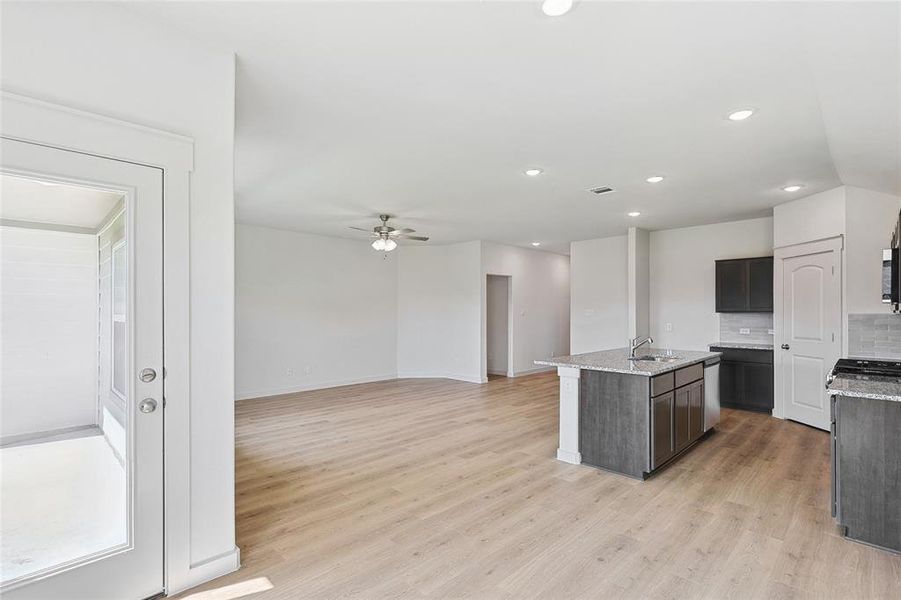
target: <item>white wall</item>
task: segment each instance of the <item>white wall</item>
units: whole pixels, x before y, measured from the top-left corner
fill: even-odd
[[[569,342],[570,266],[568,257],[547,252],[487,242],[482,242],[481,253],[481,269],[483,286],[488,274],[509,275],[512,295],[510,320],[512,333],[513,375],[543,370],[533,364],[535,360],[552,356],[568,354]],[[483,360],[483,377],[486,373],[487,362]]]
[[[628,240],[626,235],[571,243],[570,268],[571,288],[570,353],[575,354],[626,346],[629,335],[628,322]]]
[[[846,219],[845,272],[847,312],[851,314],[891,313],[891,305],[881,303],[881,264],[882,250],[889,247],[892,231],[901,210],[901,197],[849,186],[846,189]]]
[[[397,251],[386,255],[372,250],[366,241],[317,236],[262,227],[238,224],[236,231],[236,391],[238,398],[248,398],[369,381],[395,378],[397,369]]]
[[[510,332],[509,327],[509,277],[491,275],[487,276],[486,292],[486,349],[487,370],[489,374],[508,375],[508,357]]]
[[[0,83],[5,90],[194,137],[194,170],[191,175],[190,256],[191,282],[191,399],[191,435],[190,488],[183,491],[191,496],[191,566],[203,577],[215,576],[219,556],[233,561],[234,539],[234,262],[233,140],[234,132],[234,56],[228,52],[207,49],[174,33],[172,28],[113,3],[32,3],[4,3],[2,27],[3,66]]]
[[[650,235],[647,230],[631,227],[628,232],[628,278],[629,314],[629,339],[648,336],[650,331],[650,306],[649,302],[650,292]]]
[[[398,288],[397,370],[399,377],[444,377],[482,383],[482,312],[481,241],[442,246],[405,246],[397,250]]]
[[[650,232],[650,328],[656,347],[692,350],[706,350],[708,345],[718,341],[718,320],[715,311],[715,260],[773,255],[773,218],[760,218],[726,223]],[[666,323],[671,323],[673,330],[666,332]]]
[[[3,374],[0,389],[1,404],[0,435],[4,438],[73,427],[96,425],[98,420],[97,369],[98,302],[97,297],[97,239],[96,235],[2,226],[0,230],[0,292],[0,322]]]
[[[780,247],[833,237],[845,234],[845,187],[839,187],[773,207],[773,247]]]
[[[856,187],[841,186],[834,189],[774,207],[774,235],[777,246],[806,242],[840,235],[844,235],[842,292],[843,354],[848,353],[850,314],[875,314],[891,312],[890,306],[881,303],[881,250],[889,245],[893,227],[901,207],[901,198]]]

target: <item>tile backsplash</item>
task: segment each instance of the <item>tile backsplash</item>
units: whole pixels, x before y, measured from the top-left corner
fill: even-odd
[[[901,314],[849,314],[849,328],[848,357],[901,359]]]
[[[773,336],[770,332],[773,328],[773,313],[719,313],[720,333],[718,342],[747,342],[773,344]],[[741,333],[741,329],[746,329],[750,332],[746,334]]]

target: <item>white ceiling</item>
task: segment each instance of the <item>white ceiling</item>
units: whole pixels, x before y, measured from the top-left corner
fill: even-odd
[[[47,182],[0,173],[0,219],[38,224],[83,228],[94,230],[100,226],[123,196],[123,194],[80,186]]]
[[[413,227],[440,243],[479,239],[523,245],[537,239],[544,248],[567,253],[569,241],[623,233],[629,225],[658,229],[769,215],[774,205],[845,183],[900,194],[899,174],[899,22],[899,3],[579,2],[569,14],[558,18],[544,17],[537,2],[315,2],[173,2],[142,4],[134,9],[161,18],[190,35],[237,53],[236,186],[238,221],[331,235],[354,236],[347,226],[373,227],[379,211],[398,215],[397,224]],[[730,122],[724,116],[743,106],[758,110],[747,122]],[[606,184],[618,192],[597,198],[584,190]],[[793,196],[779,189],[792,182],[805,187]],[[521,171],[536,165],[546,172],[535,179]],[[665,182],[651,186],[644,178],[665,174]],[[643,214],[631,220],[625,213],[634,209]]]

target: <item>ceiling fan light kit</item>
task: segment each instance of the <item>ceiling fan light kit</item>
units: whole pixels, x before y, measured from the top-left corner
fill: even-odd
[[[374,227],[371,231],[363,228],[351,226],[350,228],[359,231],[370,233],[370,237],[375,238],[371,245],[374,250],[381,252],[389,252],[397,248],[397,239],[406,239],[418,241],[427,241],[430,239],[426,236],[421,236],[411,235],[416,230],[408,228],[395,228],[388,225],[387,223],[391,216],[386,214],[381,214],[379,217],[382,223],[378,226]]]

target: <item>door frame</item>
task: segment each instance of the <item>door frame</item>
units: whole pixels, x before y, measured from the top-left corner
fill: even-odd
[[[190,409],[190,175],[194,168],[194,140],[190,137],[9,92],[0,89],[1,137],[162,169],[163,173],[163,275],[164,435],[163,441],[164,505],[164,586],[167,593],[172,594],[237,569],[239,565],[238,548],[197,565],[191,560]]]
[[[845,310],[845,291],[843,270],[844,260],[844,235],[803,243],[780,247],[774,249],[774,357],[774,405],[772,416],[785,420],[785,401],[783,392],[784,372],[785,364],[783,360],[784,354],[781,350],[781,346],[784,342],[783,288],[784,260],[819,253],[832,252],[833,264],[839,289],[839,322],[836,327],[837,335],[838,359],[844,351],[846,323],[847,318]],[[824,381],[823,393],[826,394]]]
[[[485,287],[486,291],[483,309],[486,316],[486,346],[484,360],[484,377],[487,381],[487,376],[489,372],[487,368],[487,330],[488,296],[487,294],[489,277],[497,277],[506,279],[507,301],[507,368],[506,377],[511,378],[515,377],[515,371],[513,365],[514,352],[513,351],[513,328],[512,324],[513,312],[513,292],[512,288],[513,284],[513,275],[494,273],[485,273]]]

